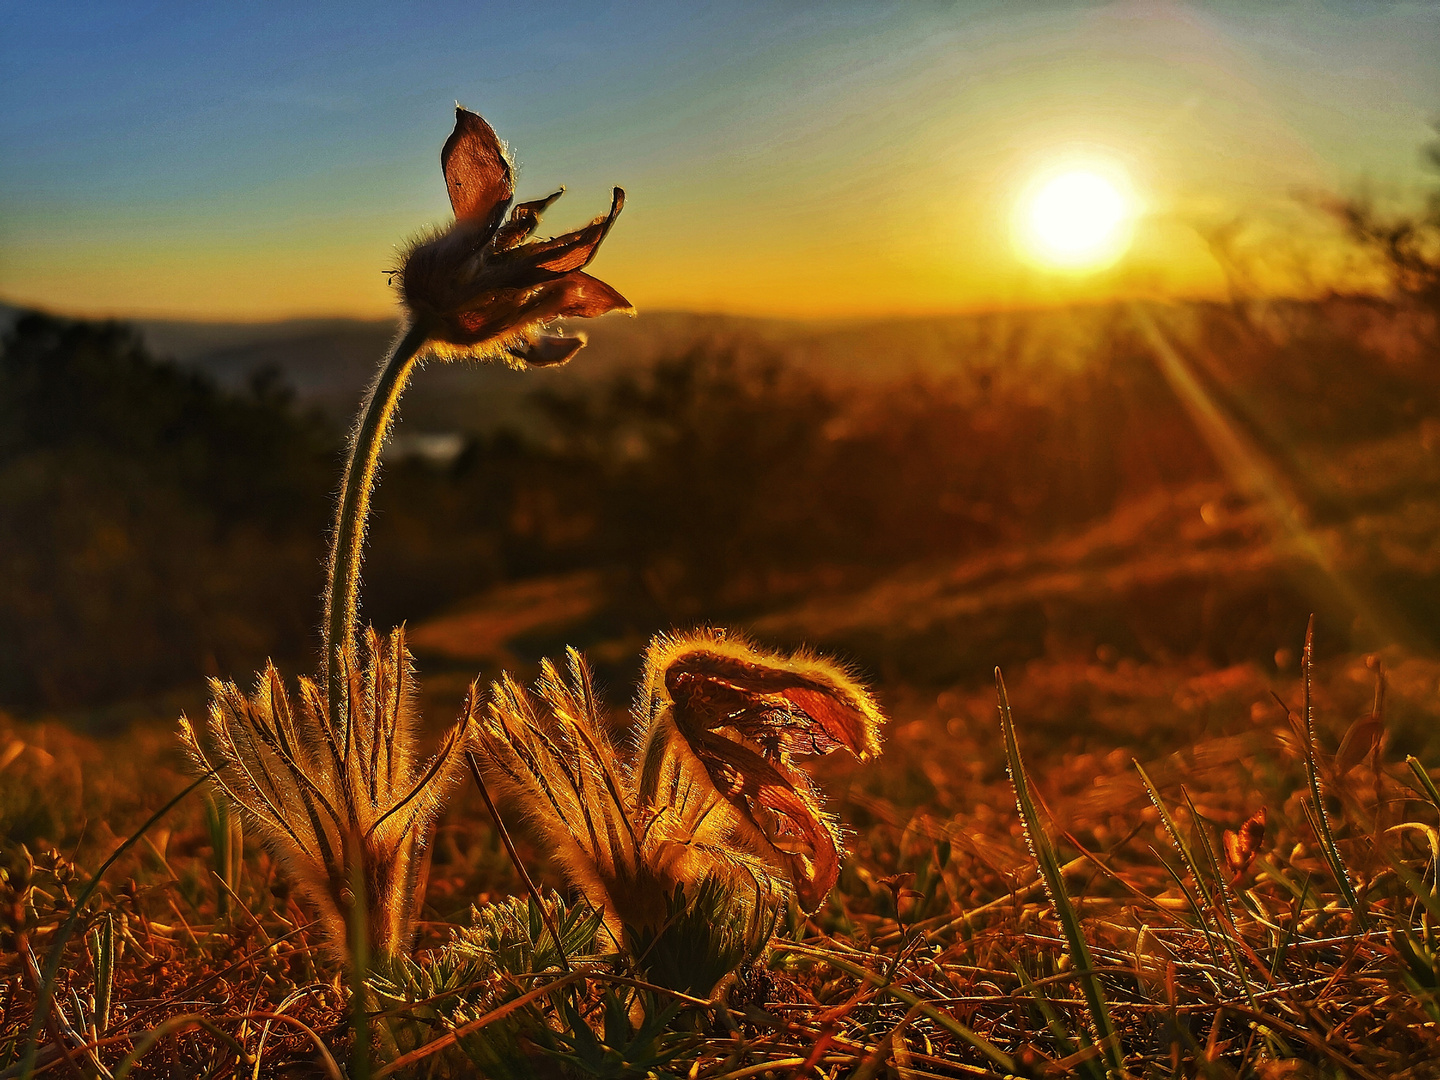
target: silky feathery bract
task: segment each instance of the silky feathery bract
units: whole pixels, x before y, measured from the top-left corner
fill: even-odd
[[[204,735],[182,716],[181,736],[197,767],[214,773],[212,784],[239,808],[320,915],[333,953],[346,956],[346,922],[354,907],[353,881],[363,881],[363,902],[371,956],[394,957],[409,949],[428,833],[461,761],[463,722],[448,731],[435,754],[425,761],[418,745],[417,687],[402,627],[383,638],[371,628],[366,634],[363,659],[351,648],[344,651],[345,723],[338,731],[331,725],[323,688],[302,676],[294,701],[272,663],[258,676],[255,691],[247,697],[235,683],[211,681],[212,700]]]

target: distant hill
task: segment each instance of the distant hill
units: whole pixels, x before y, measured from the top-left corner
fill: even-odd
[[[900,318],[836,323],[663,311],[628,319],[616,316],[576,325],[590,337],[590,346],[567,368],[519,375],[498,365],[431,365],[408,389],[404,417],[411,432],[488,430],[503,422],[525,424],[521,399],[538,388],[580,384],[709,343],[751,355],[773,355],[827,382],[851,385],[990,371],[1014,376],[1035,362],[1073,366],[1098,344],[1117,309],[1100,307],[1036,312]],[[341,423],[347,422],[397,328],[396,321],[334,318],[258,323],[225,323],[132,319],[155,354],[204,371],[225,386],[241,388],[259,373],[271,368],[306,403],[317,406]],[[20,309],[0,302],[0,330],[9,325]]]

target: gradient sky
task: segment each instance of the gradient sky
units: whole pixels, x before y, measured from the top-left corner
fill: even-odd
[[[1228,221],[1247,221],[1253,237],[1307,235],[1295,193],[1372,189],[1404,201],[1434,185],[1419,155],[1440,110],[1440,16],[1434,3],[835,3],[514,3],[129,3],[0,3],[0,298],[78,313],[255,319],[313,314],[386,315],[395,309],[384,275],[404,239],[449,217],[437,156],[458,100],[488,117],[518,155],[521,198],[568,185],[546,226],[557,232],[605,211],[611,184],[627,188],[628,205],[593,269],[644,308],[828,317],[952,311],[1126,292],[1211,293],[1224,282],[1205,236]],[[1010,210],[1027,179],[1063,156],[1098,154],[1127,168],[1146,205],[1132,253],[1110,273],[1078,279],[1024,267],[1010,245]]]

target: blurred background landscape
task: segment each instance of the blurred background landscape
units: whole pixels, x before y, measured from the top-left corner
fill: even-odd
[[[589,348],[568,368],[522,374],[494,366],[431,363],[414,378],[386,456],[367,568],[364,616],[383,628],[406,620],[428,685],[447,698],[506,666],[526,669],[570,643],[587,650],[610,685],[627,686],[644,643],[655,631],[704,623],[746,627],[766,641],[833,650],[883,684],[937,691],[983,684],[993,666],[1037,660],[1293,671],[1298,638],[1311,611],[1333,655],[1393,647],[1430,656],[1440,641],[1440,276],[1434,216],[1387,220],[1354,203],[1347,219],[1355,252],[1386,277],[1385,291],[1290,301],[1236,293],[1232,302],[1110,302],[1038,310],[840,323],[662,312],[594,324]],[[269,656],[292,672],[312,665],[325,540],[345,427],[396,324],[333,319],[234,324],[177,321],[85,322],[8,307],[0,371],[0,705],[20,716],[58,714],[96,731],[201,706],[204,676],[244,679]]]
[[[245,679],[268,655],[292,673],[314,664],[324,548],[346,427],[397,326],[390,278],[399,241],[449,214],[435,156],[456,97],[481,110],[514,145],[522,198],[570,184],[544,230],[590,217],[616,182],[629,199],[596,267],[641,313],[585,326],[592,343],[569,368],[537,372],[433,362],[412,380],[386,457],[365,573],[364,616],[382,628],[406,620],[428,684],[444,697],[572,643],[588,650],[611,686],[626,686],[643,641],[666,627],[721,623],[838,652],[877,683],[938,692],[1032,660],[1286,671],[1310,611],[1335,656],[1392,648],[1428,656],[1440,642],[1440,383],[1433,14],[1422,4],[1073,3],[1026,12],[978,1],[958,4],[703,7],[561,3],[544,15],[496,5],[293,13],[94,3],[61,13],[13,12],[5,35],[0,164],[0,710],[106,730],[202,707],[205,676]]]

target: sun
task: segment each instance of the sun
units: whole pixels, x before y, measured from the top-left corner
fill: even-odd
[[[1115,263],[1129,246],[1131,225],[1137,208],[1126,178],[1116,169],[1080,165],[1046,173],[1033,182],[1022,195],[1017,208],[1017,245],[1026,260],[1051,269],[1083,271],[1100,269]]]

